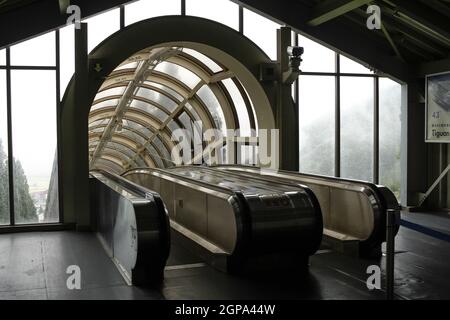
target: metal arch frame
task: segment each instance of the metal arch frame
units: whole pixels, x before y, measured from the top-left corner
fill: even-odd
[[[105,149],[108,149],[108,144],[109,143],[114,143],[119,144],[128,149],[133,153],[135,153],[136,148],[137,150],[137,145],[135,141],[125,136],[121,136],[117,134],[115,134],[108,142],[105,146]],[[95,142],[99,141],[98,136],[100,135],[98,134],[89,134],[89,139],[90,141],[95,140]],[[109,149],[114,150],[124,155],[128,158],[131,159],[131,157],[123,151],[119,149],[111,148],[109,148]],[[147,160],[143,155],[139,158],[144,162],[142,163],[147,163]],[[127,144],[129,142],[135,144],[134,148],[131,144]],[[135,164],[140,165],[135,161],[137,160],[134,160]],[[96,146],[99,143],[95,143]]]
[[[125,120],[133,122],[138,124],[144,128],[150,131],[153,135],[156,127],[149,125],[149,123],[139,116],[140,113],[143,117],[151,118],[156,121],[156,119],[148,115],[148,112],[145,116],[145,112],[139,109],[133,109],[128,112],[124,118]],[[161,137],[161,141],[167,152],[172,146],[171,141],[167,142],[167,136],[171,136],[167,132],[163,132],[165,135]],[[110,116],[104,115],[95,119],[97,120],[104,119],[110,119]],[[151,145],[158,151],[159,147],[153,144]],[[169,160],[161,156],[161,159],[163,159],[168,162]],[[170,133],[169,128],[163,128]],[[134,114],[135,113],[138,115],[135,117],[130,115]],[[102,109],[97,109],[100,110]],[[95,115],[98,116],[100,115]]]
[[[141,132],[136,129],[126,125],[122,127],[122,130],[125,130],[129,131],[137,135],[143,139],[144,141],[146,138],[146,136]],[[165,159],[158,149],[154,144],[152,144],[153,150],[154,148],[156,153],[157,153],[156,157],[160,159],[162,163],[163,158],[165,161]],[[105,125],[97,125],[95,126],[90,128],[90,130],[94,130],[98,128],[102,128],[107,126]],[[153,156],[150,152],[149,155],[154,161]],[[141,124],[135,123],[139,125]],[[122,134],[124,134],[123,131],[122,132]],[[160,166],[155,166],[158,167]]]

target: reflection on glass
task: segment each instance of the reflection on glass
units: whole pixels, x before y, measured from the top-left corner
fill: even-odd
[[[340,72],[343,73],[354,73],[369,74],[373,74],[373,72],[369,69],[358,63],[342,55],[340,55]]]
[[[327,76],[301,76],[299,79],[299,107],[300,147],[300,172],[334,176],[335,131],[335,78]]]
[[[181,12],[181,2],[178,0],[151,1],[148,0],[140,0],[125,6],[125,25],[129,25],[138,21],[154,17],[168,15],[179,15]]]
[[[12,96],[12,127],[14,154],[15,159],[14,166],[14,182],[15,218],[17,223],[57,222],[59,218],[57,178],[56,139],[55,71],[13,70],[11,74]],[[27,87],[27,94],[23,94],[23,87]]]
[[[215,123],[217,128],[222,131],[223,134],[226,135],[226,129],[227,129],[224,116],[219,102],[214,94],[208,85],[204,85],[200,90],[198,90],[197,94],[203,102],[207,108],[211,115]]]
[[[401,135],[401,85],[387,78],[379,78],[379,94],[380,102],[379,106],[380,124],[379,130],[380,138],[379,171],[380,184],[387,186],[392,190],[399,200],[400,194],[400,157]]]
[[[247,9],[244,9],[244,35],[251,39],[254,42],[273,60],[277,60],[277,30],[280,26],[280,25]]]
[[[197,16],[213,20],[226,25],[237,30],[239,29],[239,9],[238,5],[228,0],[186,0],[186,14],[188,15]]]
[[[68,84],[74,73],[75,72],[74,39],[75,32],[74,25],[70,25],[60,29],[60,87],[61,89],[60,94],[60,98],[62,99]]]
[[[222,81],[229,93],[233,101],[239,121],[240,136],[250,136],[251,134],[250,127],[250,123],[249,116],[245,102],[239,90],[235,84],[232,79],[227,79]]]
[[[6,89],[6,70],[0,70],[0,225],[9,224],[10,220],[9,203],[9,186],[8,163],[8,146],[7,123],[7,112]]]
[[[200,82],[200,78],[195,74],[187,69],[176,64],[169,62],[165,61],[160,63],[156,66],[154,70],[166,73],[178,80],[182,82],[192,89]]]
[[[56,66],[55,51],[55,32],[50,32],[48,33],[20,43],[11,47],[10,51],[11,55],[11,65],[32,66]]]
[[[6,65],[6,49],[1,49],[0,52],[0,65]]]
[[[91,51],[93,49],[101,42],[109,36],[114,33],[120,29],[120,9],[115,9],[110,11],[106,12],[85,20],[88,24],[88,51]]]
[[[331,50],[301,35],[298,35],[298,40],[299,46],[304,47],[304,53],[302,56],[301,70],[307,72],[335,72],[335,53]]]
[[[211,73],[216,73],[222,71],[222,69],[218,64],[208,57],[197,51],[192,49],[187,48],[183,48],[183,53],[187,53],[201,62],[213,72]]]
[[[341,177],[368,181],[372,181],[373,175],[373,115],[374,105],[373,88],[374,82],[373,78],[347,77],[341,77]]]

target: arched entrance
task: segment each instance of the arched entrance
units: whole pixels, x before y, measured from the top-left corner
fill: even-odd
[[[259,129],[275,129],[274,115],[272,106],[275,105],[275,88],[273,84],[258,81],[261,65],[272,61],[252,42],[234,30],[212,21],[195,17],[167,16],[139,22],[129,26],[112,35],[93,50],[88,57],[86,70],[79,67],[67,90],[63,100],[61,113],[62,143],[61,157],[62,169],[64,222],[76,222],[80,229],[90,226],[89,203],[89,186],[87,173],[89,169],[89,133],[88,119],[91,108],[102,89],[113,90],[120,87],[106,81],[116,68],[134,62],[129,59],[146,50],[152,50],[164,48],[186,48],[204,55],[223,66],[223,72],[231,71],[232,77],[228,73],[227,78],[237,77],[253,107],[255,121]],[[224,113],[224,120],[227,127],[234,128],[238,122],[232,122],[232,113]],[[144,164],[149,164],[158,160],[143,158]],[[109,154],[110,163],[115,161],[116,156]],[[124,136],[119,144],[126,145],[127,140]],[[159,80],[154,84],[160,84]]]

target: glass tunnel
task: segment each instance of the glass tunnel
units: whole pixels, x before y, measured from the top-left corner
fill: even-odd
[[[221,63],[193,49],[181,46],[162,46],[149,48],[138,52],[124,61],[105,79],[92,104],[89,116],[89,156],[91,169],[102,169],[120,174],[128,169],[137,167],[166,168],[176,165],[171,152],[175,146],[174,135],[179,128],[183,139],[193,142],[194,138],[202,139],[203,131],[210,129],[218,130],[226,138],[227,129],[239,129],[235,132],[240,137],[256,136],[257,124],[251,100],[238,78]],[[239,152],[239,163],[249,163],[251,153],[248,146],[242,145],[243,153]],[[224,145],[220,153],[219,158],[221,162],[226,160]],[[192,154],[194,158],[208,155]]]

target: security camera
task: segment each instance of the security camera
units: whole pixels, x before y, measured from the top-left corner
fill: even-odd
[[[287,52],[290,57],[300,57],[304,52],[304,48],[299,46],[288,46],[287,48]]]

